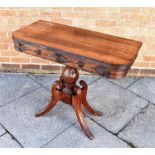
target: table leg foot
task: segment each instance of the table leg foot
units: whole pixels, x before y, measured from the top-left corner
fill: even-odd
[[[80,83],[81,87],[82,86],[81,90],[82,94],[82,103],[84,107],[87,111],[93,115],[98,116],[102,116],[103,114],[103,113],[92,108],[87,101],[87,99],[86,99],[88,87],[85,81],[81,80]]]
[[[34,116],[38,117],[43,116],[44,115],[50,111],[56,104],[60,99],[61,101],[61,91],[60,93],[59,88],[60,86],[59,81],[55,81],[52,87],[52,91],[51,89],[52,93],[52,95],[51,100],[48,105],[44,108],[38,113]]]
[[[90,140],[94,139],[94,137],[87,125],[85,119],[84,119],[81,106],[82,98],[81,88],[80,87],[76,87],[75,90],[75,94],[77,95],[73,95],[72,98],[72,104],[76,113],[78,120],[82,128],[86,135]]]

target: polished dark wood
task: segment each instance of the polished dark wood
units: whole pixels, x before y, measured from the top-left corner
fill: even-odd
[[[130,39],[122,38],[110,35],[92,31],[74,27],[64,25],[40,20],[36,22],[22,28],[14,32],[13,32],[12,36],[15,44],[15,48],[20,51],[29,54],[33,55],[56,62],[92,73],[95,73],[108,78],[115,79],[124,77],[127,73],[134,61],[142,44],[141,42],[132,40]]]
[[[142,43],[138,41],[133,40],[110,35],[92,31],[74,27],[64,25],[56,23],[39,20],[12,33],[12,37],[14,42],[15,49],[21,52],[39,57],[66,65],[66,67],[63,71],[60,79],[54,82],[51,90],[52,94],[51,100],[47,106],[38,113],[37,112],[36,117],[42,116],[48,113],[60,100],[67,104],[71,105],[74,109],[79,122],[82,128],[86,135],[89,139],[93,139],[94,137],[87,125],[84,118],[82,110],[82,106],[91,114],[97,116],[103,116],[102,112],[100,112],[92,108],[86,99],[88,87],[85,81],[81,80],[79,87],[76,83],[79,77],[78,69],[84,70],[88,72],[98,74],[112,79],[116,79],[124,77],[128,72],[131,66],[135,60]]]
[[[60,87],[60,81],[55,81],[52,87],[51,93],[52,91],[52,96],[50,101],[48,105],[38,113],[34,116],[38,117],[41,116],[49,112],[56,104],[60,99],[61,101],[62,93],[59,91]]]
[[[79,73],[78,73],[77,69],[67,66],[66,66],[60,78],[60,80],[54,82],[54,83],[51,89],[52,95],[51,102],[50,100],[49,104],[38,113],[35,116],[37,117],[42,116],[48,113],[56,104],[60,100],[67,104],[68,104],[72,105],[76,113],[76,115],[80,124],[86,135],[89,139],[93,139],[94,137],[87,125],[84,118],[82,110],[82,105],[84,106],[87,111],[93,115],[98,116],[102,116],[102,112],[97,111],[92,108],[88,103],[86,98],[87,90],[87,85],[85,81],[81,80],[80,83],[80,84],[82,87],[76,85],[76,83],[79,77]]]
[[[75,87],[75,91],[76,95],[73,95],[72,99],[72,103],[74,108],[79,122],[86,135],[90,140],[94,139],[94,137],[90,130],[89,129],[86,123],[82,113],[82,109],[81,105],[82,99],[82,95],[80,87]]]
[[[86,98],[87,94],[88,87],[85,81],[83,80],[82,80],[79,82],[82,87],[81,89],[82,97],[82,103],[86,110],[93,115],[97,116],[101,116],[104,114],[102,112],[94,110],[88,103]]]

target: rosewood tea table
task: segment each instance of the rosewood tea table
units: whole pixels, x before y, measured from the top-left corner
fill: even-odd
[[[66,65],[59,80],[55,81],[51,89],[52,95],[51,99],[48,105],[42,110],[36,114],[36,117],[42,116],[50,111],[56,104],[60,100],[67,104],[72,105],[76,113],[79,122],[82,128],[86,135],[89,139],[93,139],[94,137],[87,125],[83,116],[82,109],[82,104],[86,110],[93,115],[97,116],[101,116],[102,112],[97,111],[90,106],[86,99],[88,86],[85,81],[81,80],[79,84],[81,85],[79,87],[76,83],[79,76],[78,69],[93,73],[113,79],[123,78],[128,72],[133,63],[137,56],[139,50],[142,44],[141,42],[114,36],[92,31],[60,24],[41,20],[40,20],[13,32],[12,36],[14,43],[15,49],[22,52],[36,56],[62,64]]]

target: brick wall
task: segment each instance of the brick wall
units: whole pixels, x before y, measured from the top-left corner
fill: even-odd
[[[151,76],[155,75],[155,8],[92,8],[82,8],[74,7],[76,8],[57,7],[59,8],[53,7],[55,8],[0,8],[0,70],[22,70],[26,71],[33,70],[38,70],[42,72],[50,71],[51,72],[61,72],[62,66],[56,63],[48,61],[28,55],[15,51],[11,37],[12,32],[19,28],[31,23],[39,19],[47,20],[88,29],[110,34],[119,36],[138,40],[143,42],[143,45],[136,60],[131,69],[130,74],[141,75],[146,75]]]

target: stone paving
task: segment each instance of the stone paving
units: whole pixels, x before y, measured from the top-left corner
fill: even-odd
[[[32,147],[51,148],[69,148],[82,147],[105,148],[110,147],[114,148],[147,147],[155,147],[155,78],[129,77],[119,80],[111,80],[96,76],[81,76],[80,79],[84,79],[89,85],[88,95],[87,97],[89,102],[94,108],[100,110],[105,114],[101,117],[96,117],[91,115],[84,111],[86,120],[88,125],[95,137],[92,141],[87,138],[80,127],[72,107],[61,102],[58,103],[47,115],[38,118],[34,117],[34,114],[47,104],[50,99],[51,95],[50,89],[53,82],[59,78],[59,75],[51,74],[44,75],[13,73],[0,73],[0,148],[15,148],[24,147],[28,148]]]

